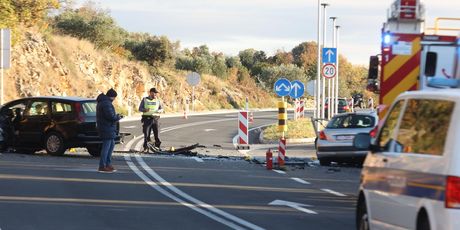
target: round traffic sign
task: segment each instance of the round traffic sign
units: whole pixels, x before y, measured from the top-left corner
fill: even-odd
[[[187,83],[192,86],[195,86],[199,84],[200,80],[200,75],[198,73],[194,72],[193,72],[187,75]]]
[[[322,69],[322,73],[323,77],[327,78],[331,78],[335,77],[336,73],[336,66],[333,64],[325,64]]]

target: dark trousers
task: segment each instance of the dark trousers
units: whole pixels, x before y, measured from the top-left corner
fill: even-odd
[[[155,146],[159,148],[161,143],[160,139],[159,138],[159,133],[158,129],[159,125],[159,118],[157,117],[142,117],[143,128],[144,140],[143,147],[146,148],[147,148],[147,144],[150,139],[151,132],[152,130],[154,135],[155,141]]]

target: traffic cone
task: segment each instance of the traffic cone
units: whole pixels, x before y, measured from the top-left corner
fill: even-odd
[[[267,152],[266,153],[266,166],[267,170],[269,170],[273,169],[273,155],[270,148],[269,148]]]

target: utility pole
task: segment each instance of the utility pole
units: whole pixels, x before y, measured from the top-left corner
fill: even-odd
[[[336,24],[335,29],[336,29],[335,34],[336,34],[335,38],[335,42],[337,55],[336,74],[336,85],[335,89],[336,93],[336,98],[335,98],[337,106],[336,109],[336,114],[338,111],[337,109],[338,105],[338,99],[339,77],[339,32],[340,26],[337,26]]]
[[[318,0],[318,9],[317,30],[317,72],[315,88],[315,108],[316,108],[314,117],[317,119],[321,117],[321,95],[320,91],[321,87],[321,71],[320,73],[321,67],[321,46],[320,42],[321,36],[321,23],[320,25],[321,17],[321,0]]]
[[[332,79],[331,92],[332,92],[330,108],[329,110],[331,111],[331,117],[337,113],[337,107],[338,107],[336,98],[339,97],[337,96],[335,88],[336,88],[336,84],[337,78],[335,77],[333,78]],[[335,48],[336,48],[336,27],[335,29],[337,17],[330,17],[330,18],[332,21],[332,35],[333,33],[332,42],[332,47]]]
[[[322,43],[322,47],[324,47],[326,39],[326,8],[330,5],[326,3],[322,3],[321,5],[323,8],[323,23],[322,27],[323,31]],[[324,109],[325,99],[325,78],[326,77],[322,76],[322,85],[321,90],[322,94],[321,103],[321,118],[324,119],[325,117],[325,107]],[[321,68],[317,70],[321,72]]]

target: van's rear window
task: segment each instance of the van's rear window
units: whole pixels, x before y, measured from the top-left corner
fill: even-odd
[[[90,115],[95,116],[96,114],[96,107],[97,103],[95,101],[93,102],[84,102],[80,105],[82,105],[82,110],[85,115]]]

